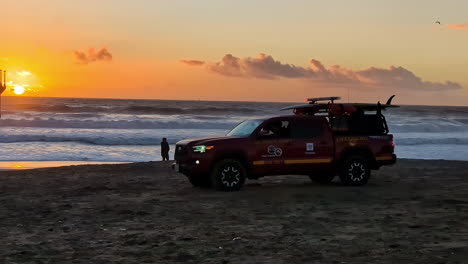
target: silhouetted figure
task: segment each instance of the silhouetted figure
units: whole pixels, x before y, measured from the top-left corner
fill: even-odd
[[[169,159],[169,152],[170,148],[166,138],[163,138],[161,144],[161,154],[163,161],[168,161]]]

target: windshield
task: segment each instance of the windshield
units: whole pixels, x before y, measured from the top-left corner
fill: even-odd
[[[227,135],[228,136],[246,137],[250,136],[255,129],[264,121],[262,120],[246,120],[238,125],[230,131]]]

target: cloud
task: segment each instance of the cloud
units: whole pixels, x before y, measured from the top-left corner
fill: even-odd
[[[448,24],[447,27],[454,29],[468,29],[468,24]]]
[[[357,70],[349,69],[336,65],[328,67],[324,66],[321,62],[315,59],[310,59],[308,67],[297,66],[290,64],[286,64],[274,59],[272,56],[261,53],[255,58],[250,57],[240,58],[227,53],[219,62],[205,62],[207,71],[225,76],[251,78],[268,79],[272,80],[282,78],[299,78],[306,79],[312,82],[327,85],[352,85],[377,88],[399,88],[417,90],[435,91],[444,90],[456,90],[462,88],[460,84],[448,81],[444,82],[431,82],[423,80],[412,72],[402,67],[391,66],[387,68],[381,68],[373,67],[362,70]]]
[[[208,69],[213,72],[227,76],[250,77],[269,79],[276,79],[281,77],[290,78],[294,78],[307,77],[309,73],[306,69],[292,65],[282,63],[274,60],[271,56],[261,53],[255,58],[248,57],[246,58],[237,58],[230,54],[225,55],[220,62],[208,63]]]
[[[112,61],[113,57],[109,50],[106,48],[101,48],[101,49],[97,51],[93,48],[89,48],[86,52],[80,51],[75,51],[74,54],[78,64],[88,64],[93,62],[102,61],[108,61],[108,62]]]
[[[22,77],[27,76],[31,76],[32,74],[31,72],[27,71],[19,71],[15,73],[19,76],[24,76]]]
[[[180,60],[180,62],[188,65],[195,66],[199,66],[205,64],[205,62],[204,61],[196,60]]]

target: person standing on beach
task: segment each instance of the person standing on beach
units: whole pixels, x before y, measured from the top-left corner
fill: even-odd
[[[163,138],[161,144],[161,154],[163,161],[168,161],[169,159],[169,152],[170,148],[166,138]]]

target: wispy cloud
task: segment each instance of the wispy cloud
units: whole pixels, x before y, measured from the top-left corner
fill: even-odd
[[[31,76],[32,74],[31,72],[27,71],[19,71],[15,73],[19,76],[25,77],[26,76]]]
[[[74,54],[78,64],[88,64],[93,62],[104,61],[108,61],[108,62],[112,61],[113,57],[113,56],[107,48],[100,48],[102,49],[96,51],[94,48],[91,48],[86,51],[75,51]]]
[[[185,64],[193,66],[197,66],[205,64],[205,62],[204,61],[196,60],[180,60],[180,62]]]
[[[468,30],[468,24],[448,24],[447,27],[454,29],[464,29]]]
[[[432,82],[423,80],[412,72],[402,67],[391,66],[387,68],[381,68],[373,67],[362,70],[355,70],[346,68],[336,65],[326,67],[319,61],[315,59],[310,59],[308,67],[297,66],[283,63],[266,54],[261,53],[256,57],[251,57],[239,58],[227,53],[219,62],[207,62],[199,65],[205,64],[208,71],[218,74],[234,77],[269,79],[290,78],[303,78],[318,83],[328,85],[358,85],[368,87],[383,88],[394,87],[407,89],[433,91],[446,90],[455,90],[463,88],[459,83],[447,81],[445,82]]]

